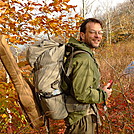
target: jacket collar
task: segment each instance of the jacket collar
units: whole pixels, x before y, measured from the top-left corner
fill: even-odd
[[[68,43],[72,45],[74,48],[82,50],[89,52],[92,56],[94,55],[93,51],[88,47],[88,45],[82,42],[75,39],[75,38],[72,37],[70,38]]]

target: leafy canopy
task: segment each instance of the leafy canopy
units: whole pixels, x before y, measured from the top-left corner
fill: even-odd
[[[80,19],[82,19],[79,15],[75,13],[75,7],[77,6],[70,5],[67,3],[71,0],[52,0],[52,2],[47,4],[46,0],[42,0],[40,3],[27,0],[26,2],[19,0],[13,0],[7,1],[9,0],[4,0],[0,2],[0,35],[2,34],[7,35],[7,38],[9,38],[9,43],[20,44],[22,45],[26,43],[30,42],[34,39],[36,35],[41,35],[39,34],[46,35],[44,34],[51,35],[60,35],[68,37],[76,33],[80,24]]]

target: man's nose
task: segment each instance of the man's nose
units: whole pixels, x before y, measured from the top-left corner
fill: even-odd
[[[95,37],[100,37],[101,35],[97,32],[95,32]]]

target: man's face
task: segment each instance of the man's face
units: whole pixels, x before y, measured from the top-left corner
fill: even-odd
[[[82,39],[82,41],[88,45],[89,45],[90,48],[95,48],[99,47],[100,41],[101,43],[103,33],[101,25],[99,23],[89,22],[86,24],[86,32],[85,33],[81,32],[80,35]]]

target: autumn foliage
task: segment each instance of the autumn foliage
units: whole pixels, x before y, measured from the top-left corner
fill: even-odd
[[[50,3],[47,3],[46,0],[42,0],[42,2],[37,2],[29,1],[25,2],[20,0],[0,0],[0,35],[2,34],[7,35],[7,40],[9,45],[28,44],[32,43],[38,36],[47,36],[48,39],[52,35],[61,35],[65,40],[72,36],[76,36],[80,24],[82,19],[78,14],[72,14],[73,10],[74,12],[76,7],[68,4],[69,0],[54,0]],[[102,77],[101,78],[101,85],[105,84],[111,79],[114,81],[113,86],[113,93],[111,98],[107,102],[108,111],[104,111],[103,104],[98,104],[100,115],[101,115],[102,125],[99,129],[100,134],[133,134],[134,122],[134,77],[130,75],[124,75],[123,71],[128,64],[133,60],[134,55],[133,38],[131,41],[130,38],[127,42],[123,41],[117,44],[113,44],[109,45],[104,42],[105,45],[97,50],[98,51],[96,56],[101,67],[100,69]],[[29,124],[26,120],[22,110],[18,104],[17,94],[13,85],[12,82],[6,83],[6,72],[0,61],[0,134],[5,134],[3,133],[12,134],[10,133],[19,134],[44,134],[48,132],[44,126],[39,130],[32,129]],[[65,129],[64,120],[50,120],[50,129],[52,134],[63,134]],[[32,82],[31,68],[27,64],[25,60],[25,54],[18,57],[22,61],[18,63],[18,65],[22,71],[22,75],[31,80]]]
[[[72,15],[71,12],[75,11],[75,6],[70,5],[67,3],[71,0],[53,0],[51,3],[47,4],[45,0],[43,0],[39,3],[30,1],[22,2],[24,1],[21,2],[17,0],[9,0],[11,1],[6,0],[2,0],[1,2],[0,0],[0,34],[5,34],[9,40],[9,43],[20,44],[22,45],[26,43],[30,43],[33,39],[34,41],[35,36],[40,34],[45,35],[63,35],[67,37],[71,36],[72,35],[78,31],[78,27],[80,23],[79,21],[81,17],[77,14]]]

